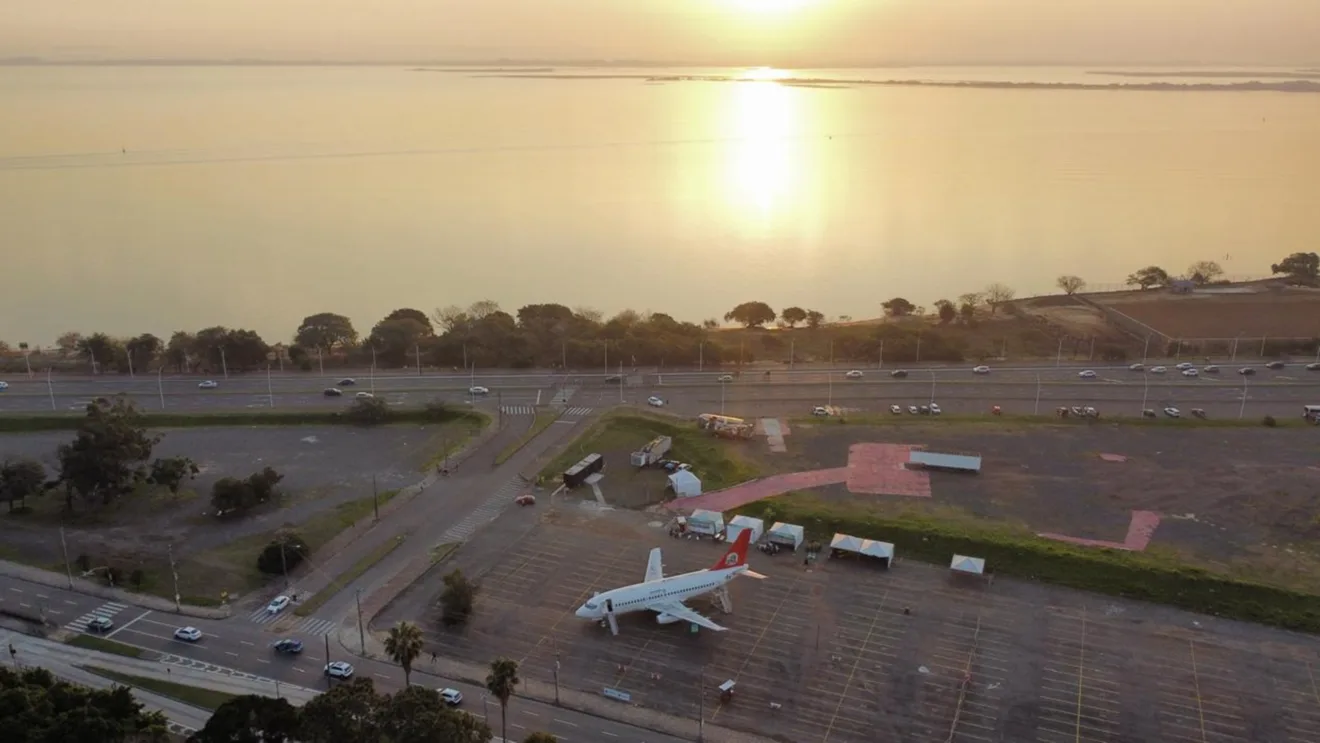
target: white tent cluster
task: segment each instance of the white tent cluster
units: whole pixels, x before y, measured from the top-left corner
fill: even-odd
[[[894,544],[866,539],[840,533],[836,533],[829,544],[832,551],[855,554],[883,560],[888,567],[894,556]]]

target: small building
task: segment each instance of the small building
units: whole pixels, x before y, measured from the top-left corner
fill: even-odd
[[[891,566],[894,553],[894,544],[863,539],[849,535],[836,533],[831,541],[831,556],[836,557],[846,554],[853,554],[867,557],[871,557],[884,562],[886,568]]]
[[[981,455],[940,453],[913,450],[909,453],[908,468],[976,474],[980,472],[982,460]]]
[[[737,515],[728,522],[726,535],[729,541],[736,541],[743,529],[750,530],[751,534],[749,542],[754,543],[758,542],[764,534],[764,522],[760,519],[744,515]]]
[[[805,538],[805,529],[799,525],[776,522],[766,534],[767,540],[772,543],[790,547],[794,552],[801,545]]]
[[[699,478],[689,470],[679,470],[667,476],[669,486],[673,491],[676,497],[683,498],[701,495],[702,491],[702,484]]]
[[[1170,282],[1169,288],[1172,293],[1179,294],[1186,294],[1194,292],[1197,285],[1195,281],[1190,279],[1175,279]]]

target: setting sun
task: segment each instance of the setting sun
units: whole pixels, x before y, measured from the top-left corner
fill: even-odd
[[[785,13],[802,9],[814,4],[817,0],[723,0],[737,10],[750,13],[767,14]]]

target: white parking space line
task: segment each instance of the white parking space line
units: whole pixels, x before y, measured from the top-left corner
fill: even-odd
[[[20,601],[19,606],[23,608],[31,608],[31,605],[26,603],[21,603]]]
[[[127,629],[132,625],[145,617],[152,612],[148,610],[141,614],[116,629],[113,630],[106,635],[107,639],[114,637],[117,634]]]
[[[225,651],[225,654],[229,656],[236,658],[240,656],[238,654],[233,652]]]
[[[618,735],[611,732],[602,730],[603,731],[599,731],[604,735],[612,737],[618,737]]]
[[[306,672],[302,669],[298,668],[294,668],[293,670],[300,673],[304,673]]]
[[[24,592],[22,590],[18,588],[10,587],[9,590],[13,592],[20,593]]]
[[[377,677],[386,679],[390,678],[387,675],[379,673],[375,673],[373,675],[377,676]]]
[[[258,662],[269,664],[272,661],[265,659],[257,659]]]

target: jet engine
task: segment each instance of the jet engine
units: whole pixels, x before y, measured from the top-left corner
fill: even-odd
[[[663,625],[670,624],[682,621],[680,617],[667,613],[662,612],[657,615],[656,619],[657,623]]]

